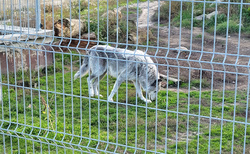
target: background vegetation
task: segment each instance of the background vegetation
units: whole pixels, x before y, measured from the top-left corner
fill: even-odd
[[[192,4],[191,2],[183,2],[171,1],[171,11],[169,6],[170,4],[169,2],[165,2],[160,9],[160,21],[162,26],[168,25],[168,22],[170,21],[172,26],[180,27],[180,17],[182,17],[181,21],[182,27],[191,28],[192,16],[193,13],[193,27],[203,27],[203,21],[199,21],[194,17],[199,16],[203,14],[205,8],[205,15],[217,10],[216,9],[216,4],[207,2],[206,4],[202,3],[196,2]],[[220,35],[225,35],[227,30],[227,20],[229,20],[229,24],[228,29],[229,34],[238,33],[239,31],[240,16],[241,8],[239,4],[231,4],[229,8],[228,4],[218,4],[217,7],[218,14],[216,18],[217,18],[216,29],[216,33]],[[243,5],[242,7],[241,32],[246,34],[250,34],[250,9],[249,5]],[[206,32],[212,33],[214,32],[215,24],[215,16],[212,16],[212,18],[206,18],[204,24]],[[158,21],[158,12],[155,12],[154,16],[151,20]],[[169,21],[169,11],[171,13],[170,16],[171,19]],[[250,1],[246,0],[245,3],[249,3]],[[237,1],[229,1],[232,2],[239,2]],[[228,13],[228,6],[230,11]],[[182,14],[181,10],[182,8]]]
[[[137,9],[133,8],[130,8],[128,14],[125,8],[121,10],[122,16],[121,20],[120,18],[118,22],[109,19],[109,24],[107,27],[107,18],[101,16],[108,11],[106,10],[110,10],[112,11],[117,9],[117,7],[123,7],[127,5],[127,0],[119,0],[117,5],[117,0],[109,0],[108,3],[104,0],[100,0],[99,3],[95,2],[89,2],[85,0],[81,0],[79,8],[79,1],[72,2],[71,9],[68,7],[53,6],[49,5],[44,6],[45,9],[42,13],[42,22],[46,29],[53,29],[53,23],[62,18],[66,18],[79,19],[83,20],[90,29],[91,32],[95,32],[99,40],[113,42],[117,42],[117,33],[118,35],[118,43],[124,43],[128,40],[127,35],[136,31],[135,26],[135,22],[131,20],[131,16],[135,16],[137,13]],[[128,4],[129,5],[137,2],[137,0],[130,0]],[[144,2],[147,0],[141,0],[138,2]],[[54,22],[47,22],[49,21],[56,21]],[[112,22],[114,24],[110,24]]]

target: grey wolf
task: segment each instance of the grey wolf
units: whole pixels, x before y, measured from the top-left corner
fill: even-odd
[[[151,103],[151,100],[155,100],[158,91],[160,86],[161,78],[156,66],[150,57],[142,51],[138,50],[134,51],[117,48],[105,45],[96,45],[91,48],[87,53],[89,55],[84,58],[83,63],[78,72],[74,75],[74,79],[80,78],[87,74],[90,69],[91,72],[87,80],[89,88],[89,94],[91,97],[95,95],[101,96],[98,91],[98,77],[100,81],[105,75],[107,73],[113,77],[117,78],[113,88],[108,98],[108,101],[113,101],[113,97],[117,91],[122,82],[126,81],[126,79],[132,81],[136,87],[136,91],[140,99],[147,103]],[[146,91],[149,96],[147,100],[143,95],[141,88]]]

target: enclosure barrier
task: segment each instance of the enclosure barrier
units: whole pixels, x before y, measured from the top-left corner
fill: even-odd
[[[0,153],[179,153],[250,153],[250,118],[249,114],[250,52],[249,46],[250,38],[250,0],[211,0],[207,1],[195,0],[172,0],[166,1],[152,0],[12,0],[1,0],[0,5],[0,133]]]

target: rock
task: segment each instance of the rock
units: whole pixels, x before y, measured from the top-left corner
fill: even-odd
[[[219,11],[214,11],[206,15],[206,19],[209,19],[219,13],[217,12]]]
[[[182,52],[186,50],[188,51],[189,50],[185,47],[181,46],[179,47],[173,48],[177,50],[173,50],[176,52],[180,52],[178,51]],[[180,49],[180,50],[179,51],[179,49]]]
[[[166,88],[167,87],[167,83],[166,82],[162,82],[161,85],[162,88]]]
[[[194,16],[198,16],[203,14],[203,10],[194,10]]]
[[[197,91],[198,89],[195,87],[191,87],[191,90],[193,90]]]
[[[83,34],[81,37],[81,39],[86,39],[95,40],[96,38],[96,36],[94,32],[93,32],[89,34],[87,33]]]
[[[202,21],[203,19],[203,15],[198,15],[200,16],[196,16],[195,19],[199,21]]]

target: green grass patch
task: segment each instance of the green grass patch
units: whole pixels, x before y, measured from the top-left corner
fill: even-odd
[[[228,27],[228,32],[229,34],[233,33],[237,33],[239,30],[239,25],[236,21],[230,20],[229,21],[229,26],[227,23],[227,16],[223,14],[219,14],[217,17],[216,33],[220,35],[226,35],[227,29]],[[205,27],[208,32],[212,33],[214,32],[215,24],[215,16],[213,16],[213,17],[207,20],[206,19]]]
[[[43,74],[41,69],[38,77],[38,72],[32,75],[32,84],[37,83],[37,87],[31,86],[33,90],[21,87],[15,88],[12,86],[3,86],[3,104],[0,105],[1,127],[5,135],[0,135],[1,152],[12,153],[24,153],[26,152],[47,153],[49,149],[52,153],[59,153],[64,152],[63,148],[55,146],[55,143],[62,146],[71,147],[68,143],[72,143],[74,148],[79,149],[78,145],[82,146],[83,150],[88,151],[85,147],[89,146],[90,148],[103,150],[114,151],[116,147],[115,144],[106,145],[106,141],[120,144],[117,148],[118,153],[124,152],[126,145],[154,151],[156,140],[157,146],[157,152],[165,152],[165,143],[167,143],[168,153],[174,153],[177,146],[177,153],[185,153],[187,144],[189,153],[194,153],[197,149],[197,132],[200,131],[199,140],[198,144],[200,153],[207,152],[210,134],[210,152],[217,153],[220,149],[221,121],[209,118],[210,116],[214,118],[221,118],[223,113],[223,118],[229,120],[233,120],[234,115],[236,121],[245,122],[246,111],[247,91],[227,91],[223,94],[221,91],[205,92],[200,93],[195,91],[189,93],[166,91],[159,91],[157,101],[146,105],[142,100],[136,98],[136,89],[130,81],[126,88],[126,83],[122,83],[117,96],[115,95],[114,100],[118,100],[120,104],[105,101],[111,90],[116,79],[106,76],[100,82],[100,93],[104,96],[98,100],[99,97],[89,98],[86,76],[79,80],[71,80],[74,73],[67,61],[75,61],[81,58],[78,56],[55,54],[56,61],[54,65],[46,68],[47,76]],[[247,135],[244,136],[245,125],[240,123],[224,122],[222,128],[222,140],[221,144],[223,152],[231,152],[233,126],[235,127],[234,136],[234,142],[235,152],[239,152],[243,149],[244,137],[246,138],[248,147],[250,136],[250,128],[247,127]],[[15,85],[15,80],[13,76],[9,74],[9,82]],[[79,67],[79,62],[71,66],[75,69]],[[186,139],[187,127],[189,130],[188,144]],[[134,149],[128,148],[127,153],[133,153]],[[176,133],[179,139],[177,145],[175,143]],[[66,153],[72,153],[72,149],[65,149]],[[27,139],[16,137],[17,133],[20,136],[25,136]],[[195,85],[201,82],[195,81],[190,82]],[[39,142],[50,143],[51,145],[42,144]],[[3,83],[8,82],[5,76]],[[18,76],[17,80],[23,80]],[[6,134],[13,135],[12,138]],[[202,117],[195,116],[193,115],[201,115]],[[188,111],[191,115],[187,116]]]

